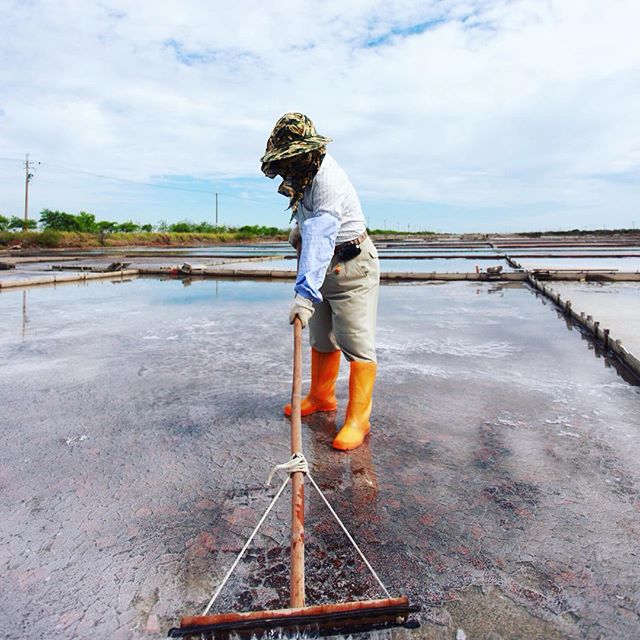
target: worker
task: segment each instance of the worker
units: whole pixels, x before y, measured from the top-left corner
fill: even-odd
[[[333,440],[333,448],[340,450],[351,450],[361,445],[370,430],[370,417],[377,364],[374,344],[379,284],[379,263],[376,249],[368,236],[359,198],[346,174],[325,148],[331,139],[318,134],[311,120],[301,113],[287,113],[278,120],[268,140],[261,168],[268,178],[283,177],[278,192],[289,198],[289,207],[296,222],[288,239],[298,251],[299,259],[294,301],[289,312],[290,324],[297,316],[304,327],[309,326],[311,350],[311,389],[302,402],[302,416],[337,409],[335,386],[343,353],[350,365],[349,400],[344,424]],[[285,415],[291,415],[291,405],[285,405]]]

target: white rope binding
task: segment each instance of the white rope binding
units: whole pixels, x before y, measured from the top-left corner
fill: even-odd
[[[279,471],[285,471],[290,475],[297,472],[301,472],[305,474],[309,473],[308,463],[303,453],[297,452],[293,454],[288,462],[274,466],[269,475],[267,482],[267,486],[269,486],[274,475]]]

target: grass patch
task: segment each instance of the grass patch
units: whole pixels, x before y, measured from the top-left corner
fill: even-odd
[[[179,232],[119,232],[102,234],[82,232],[62,231],[48,229],[43,231],[36,231],[16,232],[0,231],[0,246],[6,247],[19,246],[26,248],[76,248],[107,247],[144,246],[179,246],[210,245],[261,240],[280,241],[287,240],[289,234],[281,233],[270,236],[258,236],[246,231],[209,233]]]

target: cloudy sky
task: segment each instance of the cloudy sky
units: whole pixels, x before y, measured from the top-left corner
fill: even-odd
[[[94,212],[99,218],[143,222],[214,219],[215,193],[219,193],[221,224],[287,224],[286,201],[259,171],[259,160],[272,125],[284,111],[305,111],[321,133],[335,139],[329,148],[357,187],[371,226],[449,231],[497,231],[640,226],[640,2],[636,0],[387,0],[235,2],[224,1],[0,0],[0,214],[22,214],[25,152],[39,163],[31,187],[31,213],[36,216],[41,208]]]

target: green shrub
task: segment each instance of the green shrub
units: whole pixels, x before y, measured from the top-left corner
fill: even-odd
[[[120,232],[130,233],[134,232],[139,231],[140,227],[135,223],[130,220],[125,222],[124,222],[117,225],[116,230]]]
[[[173,233],[187,233],[193,231],[193,226],[189,221],[184,221],[173,224],[169,226],[169,231]]]
[[[28,229],[35,229],[37,226],[37,222],[30,219],[26,220],[17,216],[12,216],[8,224],[8,228],[15,231]]]
[[[40,214],[40,225],[45,229],[55,229],[59,231],[75,231],[79,230],[79,226],[75,216],[65,212],[43,209]]]
[[[106,233],[113,232],[118,228],[118,223],[111,221],[99,221],[96,225],[100,233]]]

